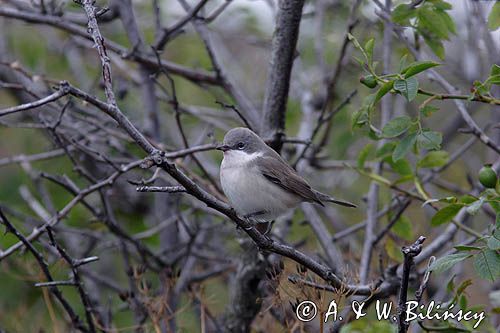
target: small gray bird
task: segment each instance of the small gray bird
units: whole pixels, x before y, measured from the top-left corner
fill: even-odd
[[[332,198],[328,195],[312,189],[308,183],[271,148],[258,136],[252,131],[246,128],[234,128],[227,132],[221,145],[216,148],[224,152],[224,156],[220,170],[220,178],[223,190],[233,208],[241,216],[256,222],[270,222],[301,202],[310,202],[319,204],[323,206],[323,202],[330,202],[349,207],[357,207],[354,204]]]

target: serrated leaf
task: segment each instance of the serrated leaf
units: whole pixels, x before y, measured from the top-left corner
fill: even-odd
[[[456,264],[472,256],[471,254],[464,252],[460,253],[458,253],[447,255],[436,260],[434,262],[430,267],[429,269],[432,271],[439,273],[439,272],[443,272],[449,269],[455,265]]]
[[[393,88],[394,83],[395,82],[391,80],[383,84],[379,89],[376,94],[374,99],[373,104],[375,104],[386,94]]]
[[[428,69],[434,67],[441,65],[441,64],[436,62],[430,61],[418,61],[420,62],[415,62],[409,65],[404,69],[402,70],[401,74],[403,74],[405,78],[408,78]]]
[[[476,271],[481,278],[489,280],[493,282],[500,276],[500,255],[496,251],[490,250],[486,250],[479,253],[475,256],[473,264]]]
[[[464,206],[461,204],[451,204],[441,209],[432,217],[431,221],[431,225],[433,226],[437,226],[451,221],[458,213],[462,208]]]
[[[406,156],[406,155],[412,148],[417,139],[417,135],[416,133],[412,133],[403,138],[396,147],[392,155],[392,159],[396,162]]]
[[[383,127],[382,132],[382,137],[387,138],[391,138],[396,137],[402,134],[408,130],[412,123],[411,118],[407,116],[400,116],[392,119]]]
[[[438,132],[426,130],[424,131],[423,131],[418,135],[417,140],[419,147],[426,149],[437,150],[439,150],[441,146],[442,140],[442,134]]]
[[[420,113],[425,117],[429,117],[430,116],[434,113],[439,110],[439,108],[434,106],[429,105],[425,105],[425,106],[419,109]]]
[[[398,236],[404,239],[409,241],[413,239],[414,238],[413,234],[411,221],[405,216],[401,216],[396,222],[393,226],[392,231]]]
[[[412,101],[417,95],[418,91],[418,80],[414,77],[413,76],[403,80],[398,80],[394,81],[394,88],[395,90],[400,92],[408,101]]]
[[[449,156],[448,152],[444,151],[431,151],[422,159],[416,164],[420,168],[429,168],[440,167],[446,164],[449,160]]]
[[[488,28],[493,31],[494,30],[498,29],[500,26],[500,2],[496,2],[493,6],[489,15],[488,16]]]

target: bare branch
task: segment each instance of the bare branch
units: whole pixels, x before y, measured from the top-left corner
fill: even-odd
[[[299,33],[299,29],[302,15],[302,9],[304,4],[304,0],[294,0],[292,1],[278,1],[279,7],[276,20],[275,31],[273,37],[271,57],[265,93],[263,109],[263,114],[260,132],[262,136],[272,138],[273,142],[269,145],[279,151],[282,145],[281,139],[284,133],[285,123],[285,115],[287,104],[291,73],[295,56],[295,51]]]

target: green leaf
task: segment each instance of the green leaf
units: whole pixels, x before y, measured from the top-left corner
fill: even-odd
[[[413,181],[415,180],[415,176],[412,172],[412,174],[408,174],[404,175],[397,179],[393,182],[394,185],[401,184],[408,182]]]
[[[386,94],[393,88],[394,83],[395,82],[391,80],[383,84],[379,89],[376,94],[374,99],[373,104],[375,104]]]
[[[443,18],[439,13],[439,11],[434,10],[426,6],[419,8],[418,15],[419,21],[418,26],[422,28],[426,29],[437,36],[442,39],[448,39],[448,27],[446,22]]]
[[[438,132],[426,130],[424,130],[418,135],[417,140],[419,147],[426,149],[439,150],[441,146],[442,140],[442,134]]]
[[[490,236],[487,241],[487,246],[492,250],[500,250],[500,239],[499,239],[494,236]]]
[[[435,112],[439,110],[439,108],[434,106],[428,105],[428,104],[421,108],[420,107],[420,112],[424,117],[428,117],[432,115]]]
[[[420,168],[429,168],[440,167],[444,165],[448,162],[449,158],[449,156],[448,152],[444,151],[431,151],[422,159],[416,164]]]
[[[401,216],[396,222],[393,226],[392,231],[398,236],[406,240],[410,241],[414,238],[413,234],[411,221],[407,217],[403,216]]]
[[[485,84],[489,84],[500,85],[500,75],[494,75],[496,76],[491,76],[486,80]]]
[[[390,238],[388,238],[386,242],[384,247],[388,256],[392,259],[397,262],[403,262],[404,257],[401,251],[401,248]]]
[[[402,80],[396,80],[394,83],[394,88],[395,90],[400,92],[408,101],[412,101],[417,95],[418,91],[418,80],[414,77],[409,77],[408,79]]]
[[[450,18],[449,14],[444,11],[438,11],[438,12],[442,19],[445,23],[448,29],[448,31],[454,34],[456,34],[456,28],[455,23],[451,17]]]
[[[356,111],[352,114],[352,121],[351,125],[353,130],[357,127],[361,127],[365,124],[369,122],[369,114],[373,104],[373,100],[375,96],[375,94],[370,94],[364,98],[362,107]]]
[[[435,7],[434,8],[442,10],[448,10],[453,8],[452,5],[445,1],[441,0],[428,0],[429,3],[433,3],[431,4]]]
[[[464,195],[459,198],[459,202],[466,204],[470,204],[480,199],[476,197],[468,194],[467,194],[465,195]]]
[[[490,250],[486,250],[479,253],[475,256],[473,264],[476,271],[481,278],[489,280],[493,282],[500,276],[500,255],[496,251]]]
[[[358,156],[357,163],[357,167],[363,170],[365,162],[369,154],[373,149],[373,144],[369,143],[361,150]]]
[[[445,56],[445,50],[443,44],[440,39],[434,38],[424,34],[423,36],[425,41],[432,51],[442,60],[444,60]]]
[[[461,309],[464,311],[466,311],[467,307],[467,299],[465,295],[461,295],[459,301],[460,310]]]
[[[392,119],[383,127],[382,132],[382,137],[387,138],[391,138],[396,137],[404,133],[408,130],[412,123],[411,118],[407,116],[400,116]]]
[[[500,2],[497,1],[493,6],[491,11],[488,17],[488,28],[493,31],[494,30],[498,29],[500,26]]]
[[[364,49],[360,44],[359,42],[352,34],[348,33],[348,39],[352,42],[355,47],[359,49],[365,58],[367,60],[368,60],[368,56]]]
[[[383,158],[387,156],[390,156],[394,150],[395,146],[396,148],[396,143],[394,142],[386,142],[382,147],[378,148],[375,154],[375,157],[378,158]]]
[[[441,64],[436,62],[430,61],[418,61],[420,62],[415,62],[407,66],[401,73],[402,75],[403,73],[405,78],[408,78],[419,73],[428,69],[434,67],[441,65]]]
[[[407,136],[401,140],[394,150],[392,157],[393,161],[397,162],[399,160],[406,156],[406,155],[412,148],[415,143],[417,138],[417,134],[416,133],[412,133]]]
[[[409,19],[415,16],[416,12],[416,11],[406,4],[401,4],[397,6],[396,6],[392,12],[392,18],[393,22],[394,22],[401,25],[408,25],[410,24]]]
[[[483,95],[487,95],[489,92],[489,88],[487,83],[484,83],[476,80],[476,81],[473,82],[474,89],[475,88],[479,94]]]
[[[408,57],[408,55],[406,52],[401,58],[399,64],[399,68],[398,72],[402,72],[403,69],[406,68],[406,61]]]
[[[462,204],[451,204],[441,209],[433,216],[431,220],[431,224],[432,226],[436,226],[449,222],[456,216],[463,206]]]
[[[493,64],[490,70],[490,76],[495,76],[500,75],[500,66],[496,64]]]
[[[481,250],[481,248],[480,247],[470,246],[462,245],[458,245],[453,247],[458,251],[470,251]]]
[[[500,85],[500,66],[496,64],[493,64],[490,71],[490,75],[488,78],[485,83]]]
[[[439,272],[443,272],[449,269],[459,262],[460,262],[472,256],[472,255],[466,252],[462,252],[460,253],[452,254],[439,258],[436,260],[434,262],[429,268],[432,271],[439,273]]]
[[[396,161],[393,160],[392,157],[388,156],[383,160],[388,163],[394,171],[403,176],[412,175],[413,175],[413,170],[410,163],[405,159],[400,159]]]
[[[374,42],[374,38],[370,38],[366,43],[364,48],[367,55],[368,59],[367,58],[369,64],[371,64],[372,63],[373,55]]]

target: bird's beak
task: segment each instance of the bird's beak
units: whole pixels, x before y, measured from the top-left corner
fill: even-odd
[[[220,144],[216,146],[216,149],[224,152],[228,151],[231,148],[228,145]]]

